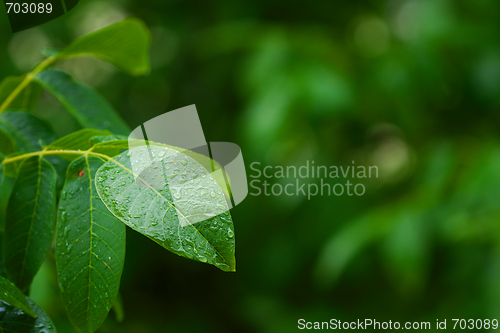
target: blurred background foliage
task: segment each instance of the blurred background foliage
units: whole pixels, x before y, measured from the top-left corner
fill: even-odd
[[[61,48],[77,37],[131,15],[142,19],[152,30],[151,74],[133,78],[96,59],[71,59],[58,65],[101,92],[116,108],[132,128],[164,112],[196,103],[208,141],[233,141],[241,146],[247,167],[256,160],[264,165],[302,165],[313,159],[317,165],[348,165],[352,163],[379,166],[379,178],[367,181],[365,196],[270,197],[250,196],[232,211],[237,237],[237,274],[226,274],[210,266],[177,257],[128,229],[127,256],[121,289],[126,320],[119,324],[111,314],[98,332],[288,332],[297,330],[297,319],[315,320],[371,318],[404,322],[453,318],[500,318],[500,308],[500,36],[500,2],[496,0],[265,1],[81,0],[76,8],[63,17],[39,27],[12,35],[5,14],[0,17],[0,76],[23,74],[42,58],[42,48]],[[73,332],[60,302],[53,263],[49,258],[36,278],[31,296],[54,320],[60,332]],[[77,124],[50,95],[44,94],[35,114],[51,123],[61,136],[79,128]]]

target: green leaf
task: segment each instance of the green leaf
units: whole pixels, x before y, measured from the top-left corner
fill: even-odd
[[[35,314],[31,308],[27,300],[25,295],[11,282],[7,279],[1,276],[0,277],[0,300],[9,304],[19,309],[33,317],[36,318]]]
[[[43,262],[52,240],[55,216],[56,193],[55,195],[56,173],[53,167],[46,161],[37,157],[32,157],[22,162],[7,208],[5,229],[3,245],[4,249],[3,253],[5,267],[10,278],[22,291],[26,291],[30,285],[33,278]]]
[[[125,251],[125,225],[112,215],[97,195],[94,180],[97,169],[105,163],[99,157],[83,156],[70,163],[59,206],[56,242],[56,260],[59,283],[64,303],[71,321],[79,332],[93,332],[101,325],[113,305],[118,292],[124,263]]]
[[[8,202],[12,192],[14,186],[15,178],[8,176],[4,171],[5,167],[2,163],[0,166],[0,232],[4,232],[5,222],[5,215],[7,207]]]
[[[119,155],[102,166],[96,174],[96,183],[98,194],[110,211],[128,226],[145,235],[170,251],[184,257],[212,264],[225,271],[235,271],[234,244],[234,228],[225,197],[214,178],[197,162],[190,157],[170,148],[147,146],[132,149]]]
[[[92,129],[83,129],[67,135],[55,141],[51,144],[46,147],[45,150],[86,150],[90,149],[93,145],[91,138],[98,136],[103,136],[111,134],[109,131],[105,131]]]
[[[90,139],[96,136],[105,136],[110,134],[110,132],[106,131],[91,129],[82,129],[60,138],[44,148],[44,151],[52,151],[57,150],[61,152],[56,156],[44,156],[44,158],[52,164],[58,173],[57,187],[58,189],[62,188],[61,179],[63,183],[66,175],[66,169],[68,165],[65,161],[72,161],[82,154],[74,154],[74,151],[85,151],[94,146]],[[18,171],[19,167],[23,160],[21,159],[5,165],[4,173],[11,177],[15,177]],[[8,155],[9,158],[25,154],[23,153],[13,153]]]
[[[90,139],[90,141],[93,145],[94,144],[109,142],[116,141],[127,140],[127,137],[122,135],[118,135],[112,134],[113,135],[97,136],[96,136]]]
[[[54,325],[47,314],[34,303],[31,299],[27,298],[28,303],[33,310],[37,317],[36,319],[30,316],[16,308],[4,302],[0,301],[0,332],[7,333],[56,333],[56,329]]]
[[[130,129],[108,102],[94,90],[74,80],[71,76],[64,72],[52,69],[43,71],[37,74],[34,79],[58,99],[83,127],[111,131],[112,133],[130,135]]]
[[[93,137],[90,141],[92,142],[93,146],[92,150],[99,153],[109,156],[113,157],[119,154],[124,150],[128,149],[128,141],[126,137],[121,135],[109,135],[105,136],[99,136]],[[125,142],[127,147],[123,148],[122,143]]]
[[[12,141],[11,137],[8,136],[1,131],[0,132],[0,153],[4,155],[8,155],[14,153],[16,150]]]
[[[12,110],[30,110],[34,109],[38,101],[43,90],[39,85],[34,82],[29,83],[6,107]],[[11,76],[7,77],[1,82],[0,87],[0,105],[4,103],[4,102],[19,85],[25,79],[26,75],[18,76],[19,77]]]
[[[141,147],[150,146],[170,148],[186,155],[190,157],[202,165],[208,170],[213,171],[212,168],[215,170],[222,169],[222,166],[216,161],[202,154],[192,151],[161,143],[136,139],[120,140],[105,140],[100,137],[101,142],[96,142],[92,148],[92,151],[104,154],[112,157],[118,155],[118,153],[113,155],[108,152],[113,152]],[[92,138],[91,141],[93,141],[98,138]],[[108,136],[109,139],[114,136]],[[221,175],[222,179],[223,179],[222,173]]]
[[[46,145],[56,140],[57,137],[52,128],[43,121],[30,113],[21,111],[7,111],[0,114],[0,130],[9,136],[12,140],[17,151],[28,152],[38,151],[42,149],[42,145]]]
[[[66,171],[69,164],[69,162],[62,157],[53,155],[54,156],[44,156],[43,159],[47,161],[53,166],[55,170],[57,175],[56,186],[56,192],[59,194],[64,184],[66,175]]]
[[[119,68],[133,75],[141,75],[149,72],[150,68],[149,61],[150,33],[148,29],[141,20],[133,19],[126,19],[124,20],[79,38],[58,54],[57,59],[84,56],[94,56],[109,61]]]
[[[14,152],[8,155],[4,158],[7,160],[11,158],[18,158],[19,156],[19,159],[14,161],[15,162],[10,162],[6,163],[5,159],[3,162],[4,168],[3,172],[10,177],[17,177],[17,174],[19,170],[20,166],[25,159],[31,157],[31,153],[21,152]]]

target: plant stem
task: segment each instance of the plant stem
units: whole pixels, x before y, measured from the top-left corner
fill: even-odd
[[[30,153],[9,157],[3,160],[3,164],[7,164],[12,163],[17,161],[21,161],[27,158],[35,156],[41,156],[39,157],[54,155],[79,155],[83,156],[88,155],[92,156],[99,157],[108,161],[112,158],[106,155],[90,151],[65,150],[55,150],[47,151],[44,150],[36,152]]]
[[[0,113],[2,113],[12,102],[19,94],[33,79],[36,75],[56,60],[56,56],[51,56],[40,63],[29,73],[25,77],[21,82],[12,92],[0,106]]]

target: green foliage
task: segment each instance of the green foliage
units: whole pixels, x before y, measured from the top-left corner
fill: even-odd
[[[147,51],[150,45],[150,33],[146,26],[141,21],[134,19],[127,19],[112,25],[78,39],[55,56],[59,59],[83,56],[93,56],[101,58],[111,62],[121,69],[133,75],[142,75],[149,72],[149,57]]]
[[[25,160],[21,165],[7,208],[3,247],[4,247],[3,256],[5,267],[10,278],[18,287],[24,291],[28,289],[36,273],[42,264],[52,241],[55,218],[56,197],[55,193],[56,175],[54,167],[48,162],[37,156]]]
[[[70,75],[58,70],[45,70],[36,75],[35,80],[44,88],[54,95],[67,109],[83,127],[107,130],[117,134],[129,134],[130,130],[123,120],[119,116],[109,103],[93,90],[72,79]]]
[[[6,107],[7,107],[13,110],[32,110],[36,105],[43,90],[40,86],[35,83],[30,83],[23,89],[19,93]],[[18,86],[26,79],[26,75],[17,77],[11,76],[4,79],[3,80],[0,85],[0,101],[5,101]]]
[[[4,277],[0,276],[0,290],[3,290],[0,294],[0,300],[9,304],[19,309],[28,314],[34,318],[36,318],[36,315],[31,308],[24,294],[10,281]]]
[[[28,312],[23,311],[23,310],[5,302],[0,301],[0,314],[2,317],[0,321],[0,331],[7,333],[13,332],[18,333],[56,333],[56,329],[51,320],[43,310],[31,300],[27,298],[28,305],[30,306],[36,318],[31,317]]]
[[[8,176],[5,171],[5,166],[2,164],[0,167],[0,232],[3,232],[5,227],[5,214],[11,193],[14,186],[15,178]]]
[[[225,197],[215,180],[198,162],[188,156],[164,147],[140,147],[131,149],[106,162],[97,172],[97,192],[112,213],[133,229],[145,235],[170,251],[184,257],[212,264],[225,271],[235,271],[234,252],[234,228],[229,214]],[[152,165],[138,174],[131,164],[132,160],[139,161],[148,160],[149,154],[162,157],[161,162]],[[198,177],[191,179],[180,171],[185,168]],[[163,175],[164,179],[158,179],[158,175]],[[180,186],[188,182],[189,186]],[[163,180],[168,179],[168,186]]]
[[[58,138],[50,127],[38,118],[27,112],[11,111],[7,111],[0,114],[0,130],[10,137],[16,150],[20,152],[32,152],[40,150],[47,144]]]
[[[97,194],[95,180],[95,172],[106,162],[102,158],[85,155],[73,161],[68,168],[66,179],[59,204],[59,213],[57,225],[56,252],[56,258],[58,278],[64,302],[71,322],[82,332],[92,332],[96,330],[105,318],[112,306],[118,291],[125,258],[125,225],[110,213]]]
[[[53,142],[46,147],[44,151],[50,151],[65,150],[72,151],[80,149],[85,151],[93,147],[92,138],[107,135],[111,132],[93,129],[83,129],[65,136]]]
[[[137,150],[144,154],[146,142],[128,141],[129,128],[110,104],[91,88],[79,83],[66,72],[46,68],[60,59],[84,56],[101,57],[134,76],[149,72],[149,32],[141,21],[128,19],[80,38],[61,52],[53,52],[24,77],[7,77],[0,86],[0,131],[1,135],[0,198],[1,274],[7,273],[8,279],[0,276],[0,299],[9,304],[0,304],[0,331],[31,332],[56,332],[46,314],[22,294],[28,292],[35,276],[47,256],[54,257],[51,247],[55,223],[55,260],[58,280],[63,302],[71,322],[78,332],[91,333],[98,329],[114,305],[119,321],[124,317],[121,300],[117,300],[125,258],[125,233],[127,225],[150,238],[172,252],[185,257],[214,265],[224,271],[235,271],[234,244],[234,231],[231,217],[224,207],[226,200],[215,179],[199,165],[206,162],[195,156],[191,157],[163,144],[147,143],[151,149],[166,150],[184,158],[167,162],[166,167],[177,171],[184,163],[203,172],[203,176],[193,180],[204,191],[202,195],[192,188],[186,194],[189,198],[186,202],[194,207],[196,202],[202,203],[202,208],[192,214],[201,214],[208,220],[178,219],[180,203],[174,203],[168,187],[160,190],[145,179],[140,188],[136,184],[136,175],[131,170],[129,156]],[[83,128],[60,138],[56,136],[50,125],[30,113],[43,89],[54,95]],[[163,173],[162,182],[176,183],[176,175],[173,171]],[[119,199],[125,186],[129,188],[127,194]],[[130,196],[137,196],[136,205],[131,204]],[[26,318],[26,313],[39,318],[33,319]],[[219,210],[220,215],[206,215]]]

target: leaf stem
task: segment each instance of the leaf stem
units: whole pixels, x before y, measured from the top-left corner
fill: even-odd
[[[56,61],[56,56],[51,56],[40,63],[29,73],[25,77],[21,82],[12,92],[0,106],[0,113],[2,113],[12,102],[19,94],[33,79],[36,75],[44,69],[51,64]]]
[[[3,164],[7,164],[12,163],[17,161],[21,161],[27,158],[35,156],[41,156],[39,157],[54,155],[78,155],[83,156],[87,155],[98,157],[108,161],[112,158],[106,155],[94,152],[88,150],[84,151],[74,150],[43,150],[38,152],[26,153],[26,154],[8,157],[3,160]]]

